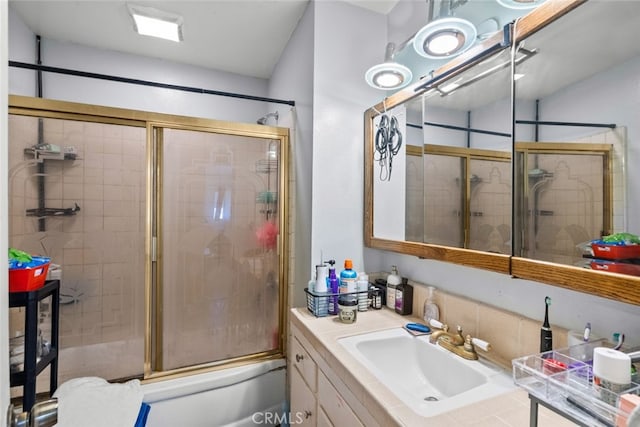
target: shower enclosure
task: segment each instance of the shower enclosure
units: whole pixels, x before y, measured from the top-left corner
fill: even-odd
[[[519,247],[519,256],[545,261],[582,266],[589,264],[583,247],[591,241],[612,232],[612,158],[613,148],[611,144],[551,143],[519,143],[515,146],[518,165],[521,176],[524,191],[517,202],[523,221],[522,241]]]
[[[424,242],[507,254],[510,253],[511,225],[511,188],[510,153],[490,150],[438,146],[426,144],[424,151]]]
[[[286,167],[289,133],[285,129],[164,115],[11,96],[9,122],[10,246],[49,257],[61,268],[60,349],[59,382],[79,376],[100,376],[108,379],[149,378],[282,356],[287,260],[286,208],[281,202],[287,193]],[[19,313],[12,313],[11,330],[19,331]],[[41,328],[46,336],[47,312],[42,306]],[[46,372],[37,379],[46,386]]]

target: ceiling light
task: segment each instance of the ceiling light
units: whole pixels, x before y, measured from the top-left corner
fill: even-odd
[[[511,9],[519,9],[521,10],[532,9],[538,6],[547,0],[495,0],[502,6]]]
[[[514,75],[514,80],[516,81],[524,77],[525,75],[526,74],[516,73]]]
[[[395,47],[395,43],[388,43],[385,55],[385,62],[380,64],[375,65],[365,72],[365,79],[369,85],[377,89],[388,90],[397,89],[405,86],[411,82],[412,78],[412,73],[410,69],[405,66],[393,61]]]
[[[140,34],[144,35],[161,38],[177,42],[182,41],[182,26],[183,18],[178,15],[153,8],[144,6],[132,5],[128,5],[129,12],[134,20],[134,30]]]
[[[424,57],[432,59],[439,59],[448,58],[460,54],[472,46],[476,40],[477,34],[475,26],[470,22],[464,19],[451,17],[446,17],[430,22],[419,31],[414,38],[413,42],[414,48],[418,54]]]

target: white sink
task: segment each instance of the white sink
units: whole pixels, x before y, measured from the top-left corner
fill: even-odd
[[[516,389],[510,374],[498,367],[483,360],[475,361],[466,360],[437,345],[429,343],[428,336],[414,336],[402,328],[387,330],[342,338],[337,340],[380,381],[388,387],[397,397],[418,414],[426,417],[433,416]]]

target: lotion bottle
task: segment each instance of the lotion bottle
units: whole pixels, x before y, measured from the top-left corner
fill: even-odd
[[[357,302],[357,278],[358,276],[356,271],[352,269],[353,265],[351,258],[344,261],[344,269],[340,273],[340,294],[345,293],[349,294],[344,296],[344,300],[349,301],[353,300]]]
[[[434,295],[435,287],[429,285],[428,290],[428,295],[425,301],[424,306],[424,312],[423,317],[427,325],[429,325],[432,319],[438,321],[440,314],[438,305],[434,301]]]
[[[391,274],[387,276],[386,304],[389,309],[395,310],[395,295],[396,287],[401,284],[401,277],[399,276],[397,266],[393,265]]]

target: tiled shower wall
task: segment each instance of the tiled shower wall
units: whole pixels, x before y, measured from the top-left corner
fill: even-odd
[[[407,174],[407,216],[407,237],[419,228],[415,218],[424,218],[425,242],[461,246],[460,186],[461,170],[458,159],[451,156],[425,156],[424,178],[413,172]],[[510,253],[511,226],[510,171],[508,162],[474,161],[470,172],[480,180],[472,184],[471,213],[471,246],[475,249],[506,253]],[[570,142],[601,144],[613,144],[612,194],[613,204],[613,232],[628,232],[625,205],[625,177],[626,127],[615,128]],[[598,227],[582,227],[587,231],[583,233],[550,233],[542,229],[540,247],[549,249],[525,255],[538,259],[572,264],[583,258],[577,245],[598,237],[600,231]],[[588,219],[584,208],[579,212],[578,205],[582,203],[573,188],[571,197],[565,196],[557,198],[553,203],[562,203],[554,208],[543,208],[548,211],[565,212],[555,220],[561,222],[560,227],[601,222],[603,201],[601,196],[592,198],[589,210],[593,212],[593,221]],[[597,159],[588,160],[585,156],[579,163],[567,165],[570,177],[585,190],[582,194],[602,192],[602,162]],[[560,160],[542,156],[537,167],[560,175],[563,169]],[[429,183],[424,194],[417,190],[418,180]],[[422,197],[429,197],[431,201],[421,207]],[[408,156],[415,164],[417,157]],[[415,223],[409,229],[410,219]],[[557,225],[552,222],[550,226],[555,229]]]
[[[462,157],[439,155],[424,155],[424,182],[427,183],[422,192],[416,191],[408,192],[407,197],[418,198],[407,206],[421,206],[413,210],[407,217],[419,216],[424,223],[424,242],[462,247],[464,239],[462,230],[464,222],[463,212],[464,188],[463,181],[465,177]],[[511,203],[510,162],[472,159],[470,163],[471,188],[470,209],[470,223],[469,248],[504,253],[510,253],[511,225]]]
[[[38,118],[9,115],[10,160],[10,245],[34,254],[46,255],[62,267],[60,322],[59,383],[73,377],[89,375],[117,378],[140,374],[143,370],[144,294],[145,128],[54,119],[43,119],[43,142],[61,147],[72,146],[77,150],[77,160],[45,160],[45,206],[49,208],[69,208],[77,204],[81,209],[76,215],[46,217],[44,231],[38,231],[38,218],[25,216],[25,210],[38,207],[37,168],[33,155],[24,154],[24,149],[34,146],[38,140]],[[12,330],[20,329],[19,313],[12,313]]]

